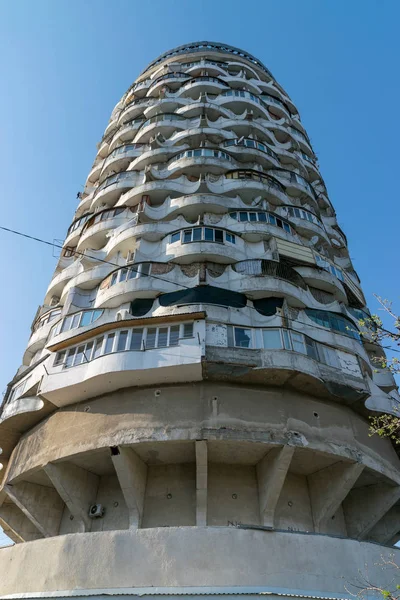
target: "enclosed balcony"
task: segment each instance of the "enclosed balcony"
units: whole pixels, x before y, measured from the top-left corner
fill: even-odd
[[[114,149],[104,162],[101,172],[100,184],[108,177],[116,172],[124,171],[134,159],[141,155],[146,146],[142,144],[125,144]]]
[[[145,121],[144,117],[140,117],[129,121],[128,121],[121,125],[121,126],[110,141],[107,156],[115,149],[125,143],[129,143],[133,141],[136,134]]]

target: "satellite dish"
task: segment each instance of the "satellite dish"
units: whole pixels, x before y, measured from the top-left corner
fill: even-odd
[[[317,236],[313,236],[311,239],[311,244],[314,246],[318,243],[319,237]]]

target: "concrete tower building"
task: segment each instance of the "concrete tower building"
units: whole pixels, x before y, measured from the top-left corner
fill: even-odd
[[[400,530],[400,478],[398,458],[389,440],[368,436],[368,415],[391,409],[398,396],[391,373],[376,369],[372,360],[383,350],[359,335],[357,322],[367,312],[365,300],[311,145],[295,105],[261,61],[243,51],[221,44],[202,42],[179,47],[163,55],[148,66],[115,107],[102,138],[54,274],[35,319],[22,363],[3,401],[0,429],[1,462],[0,525],[17,544],[0,550],[0,595],[64,597],[68,595],[195,595],[268,593],[275,596],[343,598],[366,564],[371,581],[387,580],[375,563],[392,551]]]

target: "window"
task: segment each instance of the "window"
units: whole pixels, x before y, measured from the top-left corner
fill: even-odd
[[[265,349],[282,349],[282,343],[280,331],[279,329],[267,329],[263,331],[263,343]]]
[[[292,331],[291,332],[291,338],[294,352],[299,352],[305,354],[306,352],[304,340],[304,336],[302,334]]]
[[[179,325],[174,325],[176,326],[171,326],[170,329],[169,346],[174,346],[178,345],[179,341],[179,329],[180,329]]]
[[[179,345],[180,339],[193,337],[193,323],[186,323],[167,326],[143,328],[133,328],[110,333],[104,336],[101,336],[84,344],[57,353],[53,365],[55,367],[63,365],[64,368],[72,367],[89,361],[99,357],[113,352],[136,351],[149,350],[157,348],[165,348]]]
[[[180,241],[181,234],[180,232],[176,232],[172,234],[170,239],[170,243],[174,243]]]
[[[342,271],[337,267],[324,258],[320,255],[316,253],[315,252],[315,257],[318,268],[319,267],[330,272],[339,279],[339,280],[344,281],[344,277]]]
[[[305,340],[306,350],[307,355],[311,358],[317,361],[319,361],[318,347],[318,344],[313,340],[307,336],[304,336]]]
[[[182,239],[182,244],[203,241],[219,243],[223,243],[226,242],[234,244],[236,243],[236,236],[233,234],[222,230],[209,227],[194,227],[196,228],[186,229],[182,232],[176,232],[170,236],[170,243],[174,243]]]
[[[132,332],[131,340],[130,345],[130,350],[141,350],[142,346],[142,343],[143,329],[133,329]]]
[[[193,336],[193,323],[185,323],[183,326],[183,336],[184,338],[188,338]]]
[[[238,347],[247,348],[252,348],[252,330],[250,329],[242,328],[238,327],[234,327],[234,345]]]
[[[120,331],[118,339],[117,348],[117,350],[118,352],[123,351],[126,349],[128,334],[128,330],[122,330],[124,331]]]
[[[351,337],[360,341],[360,336],[354,323],[342,315],[328,311],[313,309],[305,309],[306,316],[322,327],[324,327],[340,333]]]
[[[105,346],[104,353],[105,354],[111,353],[113,351],[113,347],[115,335],[115,333],[107,334]]]
[[[35,322],[34,327],[34,331],[42,327],[53,320],[61,314],[61,309],[56,309],[48,312],[43,315]]]

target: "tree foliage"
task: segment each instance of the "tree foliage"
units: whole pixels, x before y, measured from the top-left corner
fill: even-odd
[[[378,296],[375,296],[381,306],[381,310],[386,318],[389,318],[391,322],[391,328],[386,327],[381,317],[375,314],[371,315],[359,320],[360,332],[363,337],[371,343],[376,343],[382,345],[389,353],[400,352],[400,316],[393,311],[391,302]],[[393,440],[395,444],[400,444],[400,416],[388,414],[382,415],[370,418],[370,430],[372,435],[376,434],[382,437],[388,437]],[[378,369],[386,369],[394,374],[400,374],[400,359],[396,357],[387,358],[384,354],[377,356],[372,359]],[[395,410],[400,414],[400,406]]]

